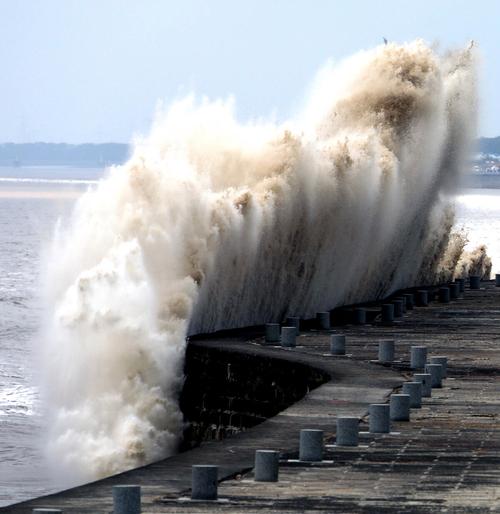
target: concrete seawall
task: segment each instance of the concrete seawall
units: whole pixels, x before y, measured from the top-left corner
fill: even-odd
[[[347,357],[338,357],[328,354],[330,331],[304,330],[297,340],[297,349],[263,346],[262,332],[257,329],[223,334],[192,341],[188,350],[186,386],[181,403],[193,427],[186,433],[185,447],[199,446],[160,462],[50,496],[3,508],[1,512],[28,513],[35,507],[55,507],[69,513],[112,512],[111,487],[116,484],[140,484],[143,492],[143,512],[350,512],[489,512],[499,507],[500,467],[499,368],[500,289],[488,282],[479,290],[466,290],[463,297],[449,303],[434,303],[408,312],[390,327],[375,323],[335,327],[347,336]],[[425,399],[423,409],[412,411],[411,422],[395,422],[391,434],[375,435],[367,433],[366,414],[370,403],[382,402],[405,381],[411,378],[408,359],[410,346],[425,343],[431,354],[448,355],[450,376],[442,389],[434,390],[432,398]],[[192,464],[218,464],[220,477],[219,502],[189,502]],[[296,462],[299,430],[303,428],[324,429],[327,444],[325,462],[314,465]],[[252,472],[254,453],[256,449],[275,449],[281,452],[280,483],[272,484],[254,482]],[[334,448],[335,419],[343,414],[362,418],[360,447],[349,449]],[[375,363],[378,339],[396,338],[396,361],[390,365]]]

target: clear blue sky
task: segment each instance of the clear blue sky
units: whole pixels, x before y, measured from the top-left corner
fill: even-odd
[[[281,120],[294,112],[314,74],[329,57],[338,60],[355,52],[382,43],[382,37],[401,42],[420,37],[445,47],[467,44],[471,38],[477,41],[482,53],[480,135],[500,135],[500,2],[480,0],[245,0],[0,0],[0,141],[102,142],[107,141],[128,142],[134,134],[147,132],[157,100],[169,101],[191,91],[213,97],[236,96],[238,116],[243,119],[274,114]]]

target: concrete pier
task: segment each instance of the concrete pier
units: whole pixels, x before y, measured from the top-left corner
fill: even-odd
[[[264,328],[190,339],[189,347],[200,355],[215,356],[200,369],[214,366],[204,375],[196,373],[197,389],[204,394],[209,391],[213,380],[227,376],[227,383],[218,393],[241,383],[247,396],[258,386],[255,376],[264,381],[264,389],[258,389],[252,408],[264,410],[288,391],[286,384],[279,388],[272,385],[281,366],[294,365],[287,374],[291,385],[298,383],[301,369],[327,377],[316,389],[304,387],[302,399],[261,423],[222,440],[205,440],[200,446],[152,464],[69,490],[4,508],[0,512],[23,514],[38,508],[50,508],[72,513],[113,512],[112,486],[123,484],[140,484],[142,489],[142,511],[148,513],[283,512],[348,512],[368,514],[383,512],[408,512],[424,514],[494,512],[500,509],[500,419],[497,414],[500,394],[500,358],[495,326],[500,325],[500,289],[492,282],[482,282],[479,290],[465,290],[463,299],[449,304],[433,303],[424,308],[416,307],[394,325],[369,324],[343,326],[341,330],[348,338],[352,359],[339,359],[328,355],[329,334],[306,329],[302,350],[292,352],[277,346],[265,345]],[[391,434],[369,433],[369,405],[383,403],[411,377],[409,362],[410,347],[419,345],[423,340],[430,356],[448,356],[448,376],[441,389],[434,389],[431,397],[424,397],[421,409],[412,411],[410,422],[396,423]],[[211,463],[219,467],[218,501],[191,501],[191,465]],[[282,454],[278,483],[255,482],[253,478],[255,451],[264,448],[274,449]],[[300,429],[323,429],[325,441],[323,461],[316,463],[299,462],[298,455]],[[355,448],[335,446],[335,419],[351,415],[360,419],[360,445]],[[403,362],[377,363],[378,340],[396,339]],[[259,359],[264,363],[276,362],[275,371],[270,370],[269,378],[262,376]],[[218,413],[233,409],[231,424],[235,425],[236,403],[233,396]],[[231,372],[221,366],[222,362],[232,362]],[[239,412],[248,411],[248,399]],[[270,397],[262,397],[262,391],[269,391]]]

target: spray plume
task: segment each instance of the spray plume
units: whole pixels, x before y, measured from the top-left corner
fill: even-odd
[[[287,315],[313,316],[316,311],[381,297],[399,288],[452,277],[461,253],[449,249],[453,212],[447,203],[466,160],[475,127],[475,75],[472,49],[439,57],[421,41],[403,45],[389,44],[356,55],[337,66],[329,65],[318,74],[303,114],[283,125],[261,122],[241,124],[234,119],[232,102],[197,102],[191,97],[175,103],[157,119],[148,137],[138,142],[128,163],[110,170],[107,177],[78,201],[70,224],[57,232],[48,260],[46,292],[49,308],[45,349],[46,391],[51,422],[47,446],[48,454],[80,481],[96,478],[159,459],[175,452],[183,422],[176,400],[181,385],[186,334],[280,320]]]

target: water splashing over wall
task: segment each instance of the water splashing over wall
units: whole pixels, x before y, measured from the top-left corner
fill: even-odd
[[[448,250],[453,213],[447,203],[464,165],[475,128],[475,74],[471,49],[439,57],[420,41],[400,46],[391,44],[360,53],[337,66],[329,65],[319,73],[303,114],[281,125],[263,122],[240,124],[234,118],[232,101],[197,102],[191,97],[175,103],[156,120],[149,137],[137,142],[131,159],[81,198],[69,226],[58,231],[48,262],[47,279],[48,315],[45,350],[46,392],[52,422],[48,437],[48,453],[74,475],[73,480],[92,479],[156,460],[175,451],[183,422],[176,401],[181,383],[186,334],[279,320],[288,314],[306,316],[340,305],[381,297],[396,289],[453,275],[459,256]]]

